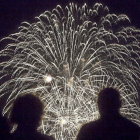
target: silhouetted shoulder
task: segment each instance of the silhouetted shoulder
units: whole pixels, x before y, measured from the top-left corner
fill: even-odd
[[[17,132],[14,132],[11,136],[12,140],[56,140],[51,136],[50,136],[38,133],[34,134],[36,133],[22,134],[20,133],[16,131]]]
[[[55,140],[52,136],[44,135],[43,134],[39,140],[51,140]],[[43,139],[41,139],[41,138],[42,138]]]
[[[38,134],[34,135],[34,140],[55,140],[53,137],[48,135],[37,133]]]
[[[98,133],[97,135],[98,132],[95,131],[98,129],[99,120],[96,121],[92,122],[91,122],[83,125],[81,128],[77,137],[77,140],[89,140],[94,139],[92,140],[97,139],[98,140],[97,137]]]
[[[130,133],[135,133],[135,135],[137,131],[137,133],[140,132],[140,127],[136,124],[127,119],[123,117],[121,117],[121,119],[117,122],[120,123],[120,130],[121,128],[125,130],[123,131],[128,131]]]
[[[114,119],[110,118],[104,119],[100,119],[96,121],[88,123],[82,126],[82,127],[77,137],[77,140],[139,140],[140,132],[140,127],[134,123],[125,118],[121,116],[119,117]]]

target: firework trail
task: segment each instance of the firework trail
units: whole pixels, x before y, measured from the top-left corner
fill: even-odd
[[[10,110],[12,103],[16,98],[16,97],[29,92],[33,92],[40,97],[45,104],[45,115],[39,130],[42,130],[44,133],[52,135],[58,140],[71,140],[75,139],[77,132],[82,124],[98,118],[99,116],[98,110],[96,106],[96,101],[98,96],[98,92],[105,87],[109,86],[117,88],[120,91],[123,104],[120,113],[140,126],[140,110],[137,102],[138,96],[137,88],[139,81],[140,68],[139,64],[140,60],[140,30],[130,26],[130,19],[125,15],[120,15],[110,14],[108,7],[98,3],[95,4],[92,9],[89,9],[86,4],[80,7],[72,3],[64,9],[59,5],[51,11],[46,11],[38,17],[36,17],[36,22],[31,24],[23,21],[18,33],[11,34],[9,37],[6,37],[2,40],[10,40],[11,42],[0,53],[1,58],[6,57],[8,59],[0,63],[0,72],[1,80],[10,75],[10,79],[1,84],[0,89],[1,97],[8,95],[8,99],[2,113],[6,114]]]

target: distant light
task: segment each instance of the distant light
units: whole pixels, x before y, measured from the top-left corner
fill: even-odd
[[[60,123],[62,124],[60,125],[65,125],[67,123],[66,119],[62,119]]]
[[[53,79],[51,75],[46,75],[44,78],[44,79],[46,83],[50,83],[52,80]]]

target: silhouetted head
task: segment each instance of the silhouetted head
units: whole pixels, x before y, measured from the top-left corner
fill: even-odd
[[[112,88],[107,88],[103,89],[99,94],[98,99],[98,105],[100,114],[102,115],[110,113],[115,113],[115,112],[117,113],[118,112],[120,107],[121,107],[120,95],[118,91],[116,89]]]
[[[30,127],[37,128],[39,124],[39,122],[43,113],[43,105],[39,98],[31,94],[26,94],[22,96],[17,98],[14,103],[13,108],[11,114],[11,120],[13,123],[17,123],[19,127],[20,126],[24,126],[23,127],[25,126],[29,128]]]

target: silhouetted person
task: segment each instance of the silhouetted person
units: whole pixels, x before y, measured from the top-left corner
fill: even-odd
[[[116,89],[110,88],[106,88],[99,93],[98,102],[99,111],[100,115],[100,119],[96,121],[94,121],[84,125],[81,129],[77,137],[77,140],[139,140],[140,132],[139,134],[140,130],[139,126],[133,123],[127,119],[123,117],[119,114],[119,110],[121,106],[120,96],[118,91]]]
[[[9,131],[10,131],[8,122],[6,118],[2,116],[1,111],[0,114],[0,140],[9,140],[10,139],[10,135]]]
[[[44,135],[42,134],[37,131],[37,127],[39,126],[39,123],[43,114],[43,105],[39,98],[31,94],[25,94],[25,95],[18,98],[16,100],[14,103],[13,108],[11,114],[11,121],[12,123],[16,123],[18,125],[17,128],[12,135],[12,140],[54,140],[54,138],[50,136]]]

